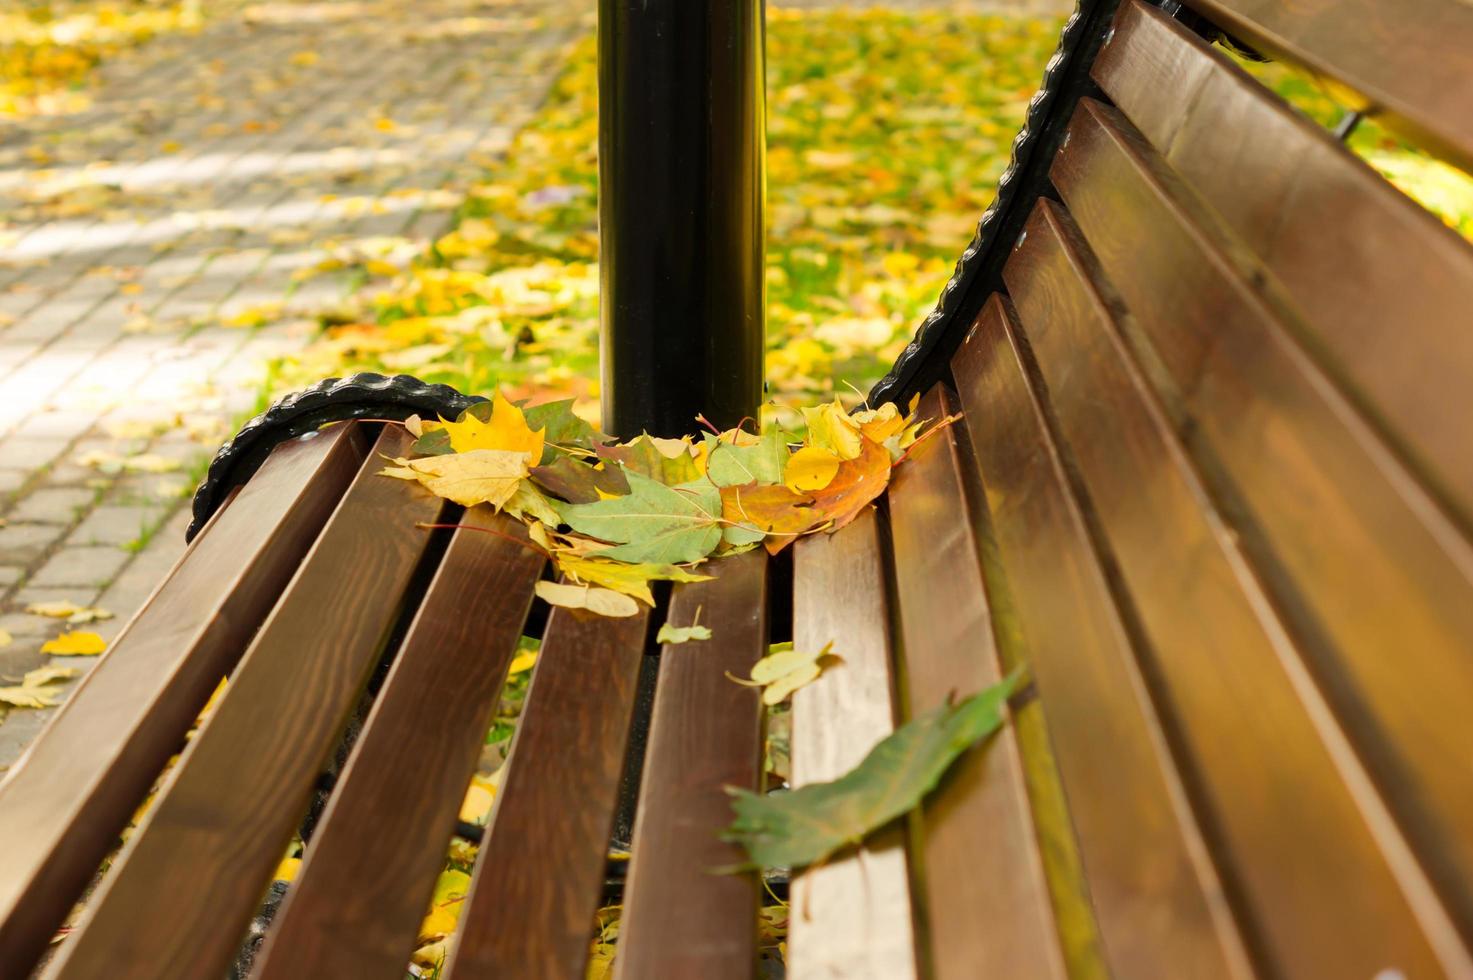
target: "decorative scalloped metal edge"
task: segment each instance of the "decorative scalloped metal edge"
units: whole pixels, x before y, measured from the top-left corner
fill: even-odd
[[[962,253],[932,312],[927,316],[888,373],[870,390],[868,404],[875,405],[888,401],[903,402],[925,385],[945,375],[944,365],[938,370],[932,363],[932,354],[945,358],[950,352],[947,338],[961,338],[988,295],[1000,286],[1000,256],[1008,253],[1020,225],[1046,181],[1046,169],[1056,141],[1082,90],[1088,86],[1087,65],[1100,40],[1119,0],[1076,0],[1075,8],[1064,25],[1057,48],[1046,65],[1042,86],[1030,101],[1024,125],[1013,141],[1009,164],[1000,178],[996,195],[980,219],[974,237]],[[1075,89],[1074,98],[1060,98],[1066,87]],[[985,290],[976,287],[991,266]],[[1081,55],[1085,55],[1085,75],[1080,79]],[[1037,191],[1024,196],[1024,187]],[[1041,166],[1044,182],[1038,179]]]
[[[364,372],[344,378],[330,378],[279,399],[264,412],[244,424],[234,437],[219,449],[193,498],[192,520],[185,537],[191,541],[218,508],[230,490],[248,481],[276,445],[331,423],[366,417],[404,419],[413,414],[454,418],[471,405],[486,400],[479,396],[466,395],[447,385],[427,383],[409,375],[386,376]]]

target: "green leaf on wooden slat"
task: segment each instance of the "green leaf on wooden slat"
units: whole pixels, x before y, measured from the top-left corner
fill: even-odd
[[[834,781],[764,795],[729,787],[736,819],[722,834],[722,839],[740,844],[748,854],[748,863],[722,871],[742,871],[768,867],[800,868],[822,860],[844,846],[858,844],[864,837],[916,807],[961,753],[996,731],[1003,723],[1005,703],[1020,681],[1020,672],[1016,671],[1001,682],[955,705],[945,705],[904,725],[876,745],[857,767]]]
[[[673,488],[631,470],[624,470],[631,491],[625,496],[579,505],[564,504],[558,507],[565,521],[576,531],[618,545],[591,554],[626,562],[682,564],[702,560],[716,548],[721,539],[721,503],[718,488],[703,479]]]
[[[761,484],[781,483],[789,454],[786,437],[776,426],[770,426],[754,444],[738,445],[708,437],[708,441],[717,441],[710,451],[706,474],[717,487],[745,485],[754,482]]]

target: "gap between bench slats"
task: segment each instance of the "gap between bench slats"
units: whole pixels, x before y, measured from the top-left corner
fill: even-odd
[[[541,554],[527,545],[523,526],[482,506],[469,510],[460,523],[497,531],[497,536],[465,528],[456,531],[382,686],[331,799],[305,851],[304,862],[271,926],[253,976],[260,980],[294,980],[299,977],[402,978],[445,855],[466,788],[474,771],[532,600],[533,587],[545,561]]]
[[[1093,65],[1093,75],[1129,119],[1258,256],[1305,315],[1304,328],[1378,423],[1384,425],[1468,528],[1473,526],[1473,444],[1468,421],[1473,415],[1473,330],[1469,330],[1469,297],[1473,295],[1473,246],[1371,169],[1320,128],[1171,19],[1135,0],[1121,6],[1114,37]]]
[[[830,642],[842,661],[793,694],[791,718],[791,780],[794,787],[837,779],[860,763],[874,745],[895,730],[884,551],[877,512],[871,507],[839,532],[804,537],[794,545],[794,645],[797,650],[818,651]],[[786,966],[792,979],[843,977],[853,980],[904,980],[918,976],[903,828],[896,826],[872,838],[861,847],[796,876],[792,881]]]
[[[1250,977],[1248,959],[1177,774],[1133,653],[1130,630],[1113,603],[1106,570],[1093,548],[1085,518],[1073,498],[1021,332],[1006,300],[992,296],[952,363],[965,414],[1027,655],[1048,715],[1048,726],[1111,972],[1116,977]]]
[[[1038,205],[1004,274],[1048,387],[1061,433],[1069,442],[1150,646],[1147,669],[1173,733],[1173,741],[1222,873],[1248,918],[1250,942],[1272,972],[1286,977],[1371,976],[1384,968],[1433,977],[1466,969],[1467,962],[1429,888],[1319,693],[1238,546],[1171,433],[1169,423],[1119,336],[1121,313],[1076,228],[1061,210],[1046,200]]]
[[[676,585],[667,621],[676,626],[690,626],[700,608],[700,622],[712,630],[712,639],[663,647],[642,779],[615,971],[616,980],[674,977],[749,980],[755,968],[758,889],[755,874],[715,875],[712,870],[742,863],[745,854],[739,846],[721,841],[717,834],[732,822],[733,812],[724,785],[758,790],[761,776],[761,708],[758,692],[729,681],[725,673],[744,678],[767,650],[767,556],[761,548],[702,567],[714,580]]]
[[[963,755],[911,823],[923,933],[930,947],[925,955],[937,980],[991,976],[1063,977],[1066,968],[1042,858],[1031,815],[1017,728],[1009,723],[993,740]],[[894,567],[892,615],[895,619],[906,717],[927,713],[954,697],[966,697],[1001,679],[1002,671],[979,556],[967,512],[954,426],[943,430],[914,449],[908,462],[897,469],[888,495]],[[919,417],[940,420],[954,409],[939,385],[921,402]]]
[[[1466,167],[1473,168],[1473,16],[1473,7],[1456,0],[1188,0],[1187,4],[1245,41],[1359,93],[1368,111]]]
[[[242,658],[217,708],[190,743],[152,808],[91,900],[80,929],[62,947],[47,977],[155,980],[220,976],[235,954],[295,826],[304,813],[315,780],[375,664],[411,576],[428,543],[429,533],[414,524],[436,521],[444,503],[417,485],[378,476],[383,456],[403,456],[412,441],[400,426],[387,426],[287,590]]]
[[[36,960],[83,891],[222,676],[227,673],[297,567],[358,468],[366,448],[361,432],[344,427],[278,447],[253,479],[194,541],[166,580],[122,632],[0,787],[0,963],[24,973]]]
[[[444,975],[449,978],[522,977],[582,979],[585,972],[594,918],[602,897],[609,843],[619,792],[650,612],[642,606],[635,616],[613,619],[559,608],[552,612],[488,827]]]
[[[1178,427],[1216,494],[1248,512],[1258,531],[1239,521],[1245,542],[1350,731],[1446,893],[1457,902],[1466,932],[1473,927],[1473,768],[1467,764],[1473,679],[1468,660],[1473,641],[1473,548],[1455,531],[1291,339],[1287,326],[1293,314],[1256,293],[1229,256],[1224,230],[1180,187],[1117,111],[1086,100],[1070,125],[1071,142],[1052,168],[1054,180],[1101,263],[1181,391]]]

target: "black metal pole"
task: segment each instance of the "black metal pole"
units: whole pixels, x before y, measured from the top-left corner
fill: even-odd
[[[764,312],[763,205],[765,179],[763,66],[764,0],[599,0],[601,350],[604,430],[627,439],[643,431],[671,437],[695,431],[698,412],[723,429],[757,416],[762,394]]]

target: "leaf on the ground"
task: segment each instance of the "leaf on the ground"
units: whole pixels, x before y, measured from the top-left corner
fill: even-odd
[[[703,559],[715,549],[721,540],[720,514],[722,510],[720,492],[709,481],[701,480],[673,488],[634,471],[625,471],[631,489],[628,495],[581,505],[565,505],[559,508],[566,523],[579,532],[618,545],[593,555],[633,563],[684,564]]]
[[[519,483],[528,474],[526,452],[479,449],[471,451],[409,460],[401,457],[392,461],[397,465],[380,470],[382,475],[403,479],[415,479],[433,493],[467,507],[486,502],[499,508],[516,493]]]
[[[459,812],[459,819],[467,823],[479,825],[485,824],[492,808],[499,781],[494,777],[489,777],[478,774],[472,777]]]
[[[83,625],[88,623],[107,620],[113,618],[114,614],[108,610],[97,607],[83,607],[66,617],[68,624],[75,625]]]
[[[792,491],[800,493],[821,489],[831,483],[839,469],[842,461],[833,450],[818,446],[804,446],[792,454],[787,463],[782,482]]]
[[[710,447],[706,465],[707,477],[718,487],[741,485],[752,483],[773,484],[782,482],[784,467],[789,460],[785,435],[775,426],[770,426],[755,442],[744,445],[718,439]]]
[[[534,430],[529,426],[522,410],[507,400],[499,391],[494,393],[489,418],[483,421],[475,412],[465,411],[456,422],[441,422],[454,453],[463,454],[477,450],[492,450],[522,453],[527,455],[527,465],[537,465],[541,460],[545,440],[543,430]]]
[[[465,897],[470,887],[470,876],[456,869],[447,869],[441,873],[437,880],[429,911],[421,925],[419,938],[421,943],[429,942],[450,935],[456,928]]]
[[[795,650],[792,643],[775,644],[768,654],[753,665],[748,679],[742,679],[728,673],[728,678],[744,686],[763,687],[762,700],[765,705],[772,706],[782,703],[798,689],[818,678],[824,669],[840,661],[832,652],[833,644],[831,640],[820,651],[812,652]]]
[[[667,486],[676,486],[692,482],[701,476],[698,468],[691,444],[680,440],[657,439],[646,434],[626,444],[618,445],[603,445],[595,447],[597,455],[602,458],[623,465],[626,472],[644,476]]]
[[[658,580],[681,582],[706,581],[710,576],[697,574],[670,563],[628,563],[558,551],[553,553],[559,571],[577,581],[600,586],[626,594],[653,606],[655,602],[648,583]]]
[[[516,654],[508,667],[508,676],[514,676],[532,669],[536,662],[538,655],[538,650],[526,650]]]
[[[54,601],[28,604],[24,610],[29,614],[64,619],[69,617],[81,611],[85,608],[67,600]]]
[[[603,463],[596,466],[565,455],[561,455],[550,464],[533,467],[530,472],[531,479],[541,487],[568,503],[579,504],[590,503],[612,496],[621,496],[629,493],[629,485],[621,467],[613,463]]]
[[[106,643],[96,632],[82,631],[69,631],[43,644],[40,649],[42,653],[72,656],[94,656],[103,653],[106,648]]]
[[[0,628],[0,648],[1,648],[11,645],[13,641],[12,635],[6,630]]]
[[[1021,677],[1017,671],[1001,682],[957,704],[944,705],[905,724],[876,745],[856,768],[834,781],[764,795],[729,787],[736,819],[721,836],[744,847],[749,861],[735,870],[775,867],[799,868],[818,862],[844,846],[858,844],[865,836],[916,807],[961,753],[996,731],[1004,721],[1004,705]]]
[[[81,672],[73,668],[43,667],[27,672],[23,677],[21,685],[0,687],[0,704],[7,704],[13,707],[32,708],[42,708],[52,706],[57,703],[54,697],[60,690],[61,682],[78,676]]]
[[[637,602],[631,596],[609,589],[585,585],[539,581],[535,588],[536,594],[552,605],[575,610],[584,610],[607,617],[621,618],[635,615],[639,610]]]
[[[294,881],[300,870],[302,858],[293,856],[287,856],[279,864],[274,875],[274,880],[289,883]]]

